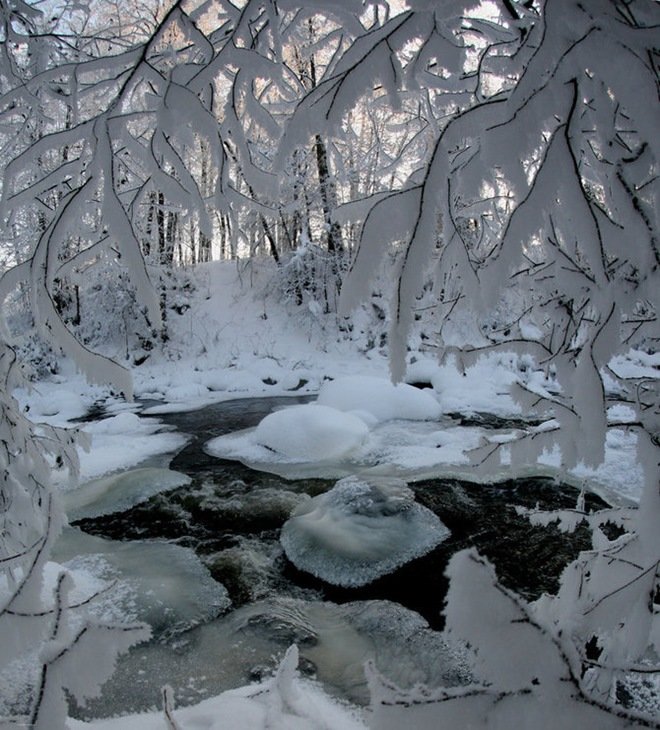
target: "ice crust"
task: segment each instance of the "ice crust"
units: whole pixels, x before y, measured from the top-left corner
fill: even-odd
[[[363,586],[428,552],[449,536],[450,531],[431,511],[415,502],[413,493],[401,479],[364,479],[354,475],[340,480],[331,490],[300,505],[282,528],[280,540],[287,556],[296,567],[332,584],[345,587]]]
[[[157,455],[176,451],[182,447],[188,439],[185,435],[168,430],[157,419],[140,417],[131,412],[122,412],[116,415],[85,425],[83,431],[91,440],[91,448],[87,450],[78,449],[80,462],[80,478],[86,480],[99,477],[123,469],[136,466],[148,459]]]
[[[122,473],[96,479],[63,494],[64,505],[68,516],[72,519],[89,518],[126,510],[146,500],[158,493],[189,484],[191,478],[182,473],[167,469],[150,467],[129,470]]]
[[[340,378],[323,384],[316,403],[346,412],[355,412],[360,415],[367,414],[371,416],[378,422],[395,419],[418,420],[435,420],[441,416],[441,407],[435,397],[428,392],[403,383],[395,384],[385,378],[363,375],[357,375]]]
[[[363,706],[369,704],[369,691],[364,669],[365,662],[373,661],[377,669],[399,686],[409,688],[419,683],[452,686],[469,681],[465,659],[461,652],[446,644],[439,633],[432,630],[421,616],[397,604],[387,601],[359,601],[340,605],[320,601],[272,596],[264,600],[244,606],[175,638],[176,651],[161,643],[152,642],[140,645],[119,659],[118,670],[103,689],[102,697],[89,703],[92,716],[104,716],[141,710],[150,705],[149,698],[158,697],[163,684],[170,684],[175,690],[177,707],[197,701],[202,697],[217,694],[235,685],[237,677],[255,680],[271,675],[275,661],[291,644],[297,644],[307,672],[312,671],[325,690]],[[343,728],[326,716],[324,730]],[[144,667],[158,667],[158,672],[145,672]],[[236,720],[230,727],[245,728]],[[162,730],[162,714],[156,727]]]
[[[76,576],[77,582],[88,583],[97,589],[100,581],[104,583],[106,589],[95,603],[94,612],[102,618],[116,620],[117,616],[130,621],[144,621],[150,625],[155,638],[162,640],[215,617],[230,605],[226,589],[212,578],[208,570],[191,549],[169,543],[153,541],[118,542],[88,535],[76,528],[67,528],[55,546],[53,557]]]

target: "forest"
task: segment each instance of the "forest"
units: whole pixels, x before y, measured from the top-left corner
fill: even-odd
[[[658,183],[660,3],[653,0],[0,0],[0,664],[1,728],[373,728],[660,728],[660,411]],[[122,709],[120,692],[109,710],[81,710],[122,675],[126,655],[151,664],[141,671],[157,680],[163,646],[223,621],[253,630],[265,602],[277,607],[262,631],[276,633],[297,611],[299,621],[269,672],[241,673],[193,698],[168,679],[132,719],[101,719]],[[492,545],[461,537],[438,486],[467,501],[491,494],[490,510],[504,510],[490,486],[526,477],[557,485],[554,494],[506,505],[525,528],[551,531],[571,544],[551,581],[531,558],[536,588],[509,581]],[[182,567],[177,599],[190,590],[187,616],[165,628],[121,599],[128,572],[121,550],[151,550],[150,540],[164,548],[156,560]],[[359,663],[360,700],[323,675],[333,659],[305,647],[302,614],[319,647],[329,615],[371,647]],[[389,633],[393,647],[410,635],[430,647],[404,681],[384,659]],[[430,609],[419,585],[427,565],[439,592]],[[397,582],[417,583],[410,605],[401,599]],[[245,468],[219,479],[216,459]],[[249,512],[268,517],[260,528],[244,526]],[[105,573],[90,558],[107,550]],[[315,683],[305,676],[306,663],[316,666]]]

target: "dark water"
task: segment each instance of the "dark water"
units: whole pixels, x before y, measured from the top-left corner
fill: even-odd
[[[169,414],[159,417],[166,423],[192,436],[190,443],[173,458],[170,467],[192,477],[191,485],[160,494],[125,512],[77,522],[88,533],[115,539],[166,539],[194,549],[216,578],[226,586],[236,608],[269,593],[297,596],[309,593],[335,603],[374,599],[394,601],[421,614],[434,628],[442,628],[441,606],[448,585],[443,572],[453,552],[473,545],[494,563],[502,582],[530,600],[545,592],[555,592],[562,569],[581,550],[590,548],[590,538],[585,528],[569,536],[552,527],[535,527],[514,512],[517,505],[555,509],[575,506],[578,493],[573,487],[546,477],[516,479],[487,485],[454,479],[431,479],[410,483],[418,502],[435,512],[451,530],[451,537],[430,553],[361,588],[337,588],[298,570],[278,553],[271,570],[263,572],[257,578],[241,551],[245,545],[276,554],[280,529],[304,493],[313,496],[333,487],[334,480],[312,479],[291,480],[207,455],[202,446],[213,437],[254,426],[274,408],[309,401],[308,397],[246,398],[212,405],[196,411]],[[587,508],[605,506],[598,497],[587,495]],[[480,421],[495,428],[505,426],[495,416]]]
[[[367,655],[384,674],[403,687],[419,682],[446,686],[470,682],[468,669],[436,632],[443,627],[442,607],[448,584],[443,572],[453,552],[473,545],[493,562],[502,582],[528,599],[556,590],[561,569],[591,542],[585,529],[566,536],[554,527],[533,527],[515,512],[516,505],[553,509],[575,506],[578,495],[573,487],[545,477],[510,480],[486,485],[463,480],[434,478],[410,483],[418,502],[435,512],[451,531],[451,536],[434,550],[362,588],[338,588],[300,571],[286,559],[279,542],[280,529],[298,503],[333,487],[334,479],[288,479],[207,455],[202,446],[213,437],[254,426],[273,409],[312,400],[306,396],[231,400],[189,412],[160,415],[162,421],[192,438],[172,460],[170,467],[191,476],[191,484],[155,496],[124,512],[78,521],[76,525],[91,534],[116,540],[162,540],[193,549],[215,579],[225,586],[233,604],[228,612],[165,641],[157,639],[132,649],[119,663],[117,672],[104,687],[102,696],[84,708],[71,707],[73,716],[83,719],[144,710],[158,704],[162,683],[174,686],[177,704],[187,704],[260,678],[272,671],[288,646],[295,641],[301,650],[301,672],[315,676],[329,692],[360,705],[370,699],[362,668]],[[487,428],[505,428],[512,424],[482,413],[478,424]],[[587,495],[587,508],[604,506],[599,498]]]

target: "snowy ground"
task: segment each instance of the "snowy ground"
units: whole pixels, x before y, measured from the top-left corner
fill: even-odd
[[[318,404],[273,414],[274,420],[249,430],[216,439],[207,449],[216,455],[238,459],[258,468],[289,474],[314,473],[339,477],[359,471],[378,475],[383,469],[409,479],[430,474],[471,475],[470,452],[481,446],[514,438],[518,428],[487,429],[478,425],[459,426],[447,414],[487,412],[502,417],[524,417],[509,391],[511,383],[522,376],[516,357],[500,354],[462,371],[447,363],[441,367],[425,353],[411,353],[410,382],[428,382],[429,390],[392,390],[386,381],[388,366],[384,352],[366,346],[367,333],[354,332],[352,341],[340,333],[334,321],[319,314],[314,306],[287,318],[285,308],[272,293],[272,273],[256,269],[250,272],[252,287],[242,289],[236,266],[213,264],[201,271],[200,284],[190,309],[171,323],[173,339],[167,355],[154,355],[132,373],[138,402],[127,404],[111,396],[109,389],[88,386],[70,367],[18,396],[34,420],[69,426],[97,401],[105,403],[106,417],[79,425],[89,441],[87,450],[80,449],[82,487],[71,485],[65,472],[57,475],[71,514],[91,514],[99,500],[116,498],[128,506],[174,484],[161,473],[171,455],[185,443],[185,436],[167,430],[157,418],[160,413],[196,408],[228,398],[322,392]],[[264,685],[243,689],[177,712],[182,728],[207,729],[218,727],[263,728],[364,728],[364,720],[325,697],[321,689],[294,677],[294,656],[290,656],[277,678]],[[596,471],[580,467],[570,476],[578,485],[583,479],[614,501],[637,502],[642,478],[634,453],[635,438],[623,427],[612,430],[608,437],[605,463]],[[617,369],[657,378],[660,358],[638,354],[617,362]],[[144,730],[163,726],[162,716],[93,722],[93,728]],[[153,470],[149,490],[136,494],[129,479],[119,483],[112,474],[137,466]],[[558,455],[546,453],[536,471],[559,473]],[[609,417],[619,423],[631,418],[631,410],[622,404],[613,406]],[[504,448],[499,475],[511,477]],[[319,437],[333,448],[318,450]],[[542,378],[525,370],[525,379]],[[72,728],[89,727],[75,721]],[[282,446],[282,427],[288,435]]]

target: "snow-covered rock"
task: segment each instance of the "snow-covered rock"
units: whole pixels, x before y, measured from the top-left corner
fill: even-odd
[[[448,537],[451,532],[431,511],[415,503],[412,491],[399,479],[364,479],[352,476],[340,480],[331,490],[300,505],[283,527],[280,538],[287,557],[299,568],[335,585],[353,587],[365,585],[410,561],[427,553]]]
[[[368,434],[368,428],[360,418],[324,405],[306,404],[291,407],[268,415],[259,424],[254,433],[254,442],[293,460],[304,462],[329,460],[341,458],[361,445]]]
[[[317,402],[319,405],[330,406],[341,411],[371,414],[378,422],[395,419],[420,420],[433,420],[439,418],[441,414],[440,405],[430,391],[419,389],[404,383],[394,384],[385,378],[362,375],[344,377],[324,383],[320,390]]]

